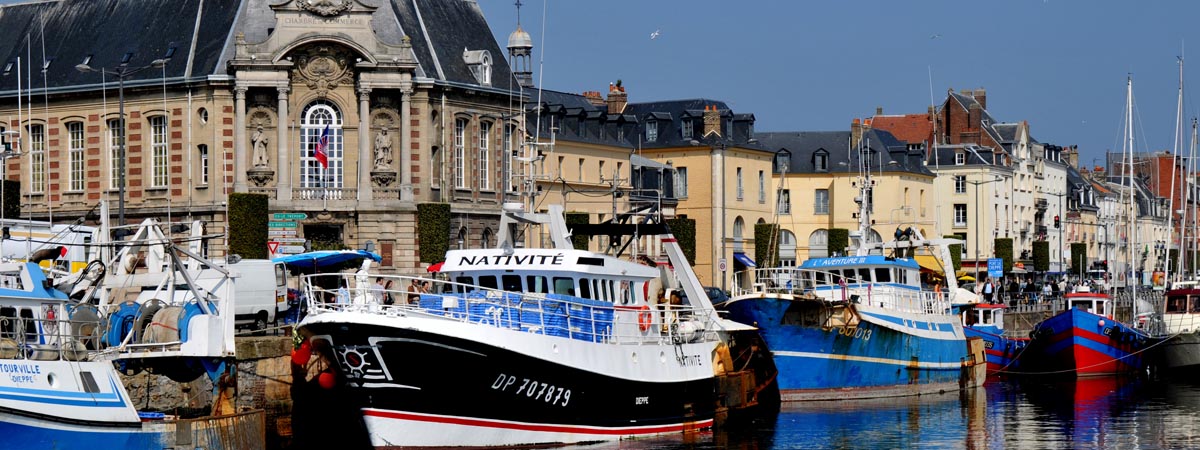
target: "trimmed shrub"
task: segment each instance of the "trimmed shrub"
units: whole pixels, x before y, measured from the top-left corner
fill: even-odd
[[[246,193],[231,193],[229,197],[228,209],[229,219],[229,252],[247,259],[265,259],[269,257],[268,241],[269,199],[267,195]]]
[[[1071,273],[1081,274],[1086,272],[1087,260],[1087,243],[1071,243],[1070,246],[1072,264],[1071,265]]]
[[[419,239],[418,244],[420,262],[427,263],[436,263],[444,260],[446,253],[449,249],[451,214],[451,205],[447,203],[422,203],[417,205],[417,226]]]
[[[680,216],[666,221],[667,226],[681,248],[689,263],[694,265],[696,260],[696,223],[694,219],[690,219],[685,216]]]
[[[961,263],[963,247],[963,244],[955,244],[949,246],[949,249],[955,273],[956,272],[961,269]],[[965,236],[957,234],[943,236],[946,238],[961,240],[965,240]]]
[[[14,219],[19,218],[21,213],[20,194],[20,183],[17,181],[7,180],[3,180],[4,197],[3,200],[4,204],[3,208],[4,218],[9,219]]]
[[[1011,272],[1014,263],[1013,256],[1013,238],[996,238],[994,241],[994,249],[995,257],[1003,259],[1003,273],[1007,274]]]
[[[1033,253],[1033,260],[1034,270],[1040,272],[1045,272],[1049,271],[1050,254],[1049,253],[1049,242],[1044,240],[1033,241],[1032,251]]]
[[[755,256],[758,260],[758,264],[762,267],[777,267],[779,256],[779,228],[777,224],[768,224],[764,223],[755,225]]]
[[[846,250],[849,245],[849,230],[842,228],[833,228],[828,231],[828,242],[827,246],[830,256],[836,254],[841,255],[845,255]]]
[[[569,230],[571,225],[580,224],[588,224],[590,221],[590,214],[585,212],[566,212],[564,215],[564,220]],[[590,237],[586,235],[572,234],[572,242],[575,249],[580,250],[588,250],[588,246]]]

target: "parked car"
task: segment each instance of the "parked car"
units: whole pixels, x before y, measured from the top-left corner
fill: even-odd
[[[722,290],[716,287],[704,287],[704,290],[710,300],[711,303],[715,305],[716,304],[723,303],[729,299],[728,295]]]

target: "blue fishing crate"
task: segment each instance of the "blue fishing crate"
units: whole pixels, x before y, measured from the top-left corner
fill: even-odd
[[[467,299],[462,298],[463,294],[456,293],[439,295],[435,294],[421,294],[419,302],[420,308],[430,313],[457,318],[463,318],[467,317]]]

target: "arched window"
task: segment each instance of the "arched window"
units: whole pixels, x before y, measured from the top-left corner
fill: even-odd
[[[780,230],[779,243],[779,255],[781,267],[794,267],[797,262],[797,243],[795,234],[787,230]]]
[[[481,248],[492,248],[495,246],[494,239],[494,235],[493,231],[489,228],[484,228],[481,238]]]
[[[828,230],[822,229],[817,229],[809,236],[809,258],[820,258],[829,256],[828,243]]]
[[[301,144],[302,148],[301,169],[301,188],[340,188],[344,186],[344,159],[342,118],[336,105],[325,100],[317,100],[305,107],[301,117]],[[328,163],[324,168],[317,158],[315,151],[324,139],[322,148]]]
[[[734,251],[743,251],[744,220],[739,216],[735,218],[733,227],[734,247]]]
[[[461,227],[458,234],[458,249],[464,249],[468,246],[467,235],[467,231],[468,232],[466,227]]]

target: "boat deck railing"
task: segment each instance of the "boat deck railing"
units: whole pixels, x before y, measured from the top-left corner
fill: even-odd
[[[565,294],[517,292],[440,280],[396,275],[319,274],[303,276],[303,292],[310,316],[331,312],[356,312],[389,317],[432,316],[442,319],[590,342],[620,343],[673,342],[692,342],[718,339],[711,310],[682,305],[659,305],[655,307],[579,297]],[[414,280],[429,285],[419,293],[408,290]],[[376,279],[382,279],[385,287],[381,289],[376,286]]]
[[[791,296],[812,295],[831,302],[851,302],[871,305],[898,311],[926,314],[947,314],[950,307],[949,299],[944,292],[914,288],[893,283],[880,283],[845,277],[838,273],[811,269],[792,268],[762,268],[740,272],[734,275],[733,297],[749,295],[787,295]],[[823,284],[816,280],[827,280]]]
[[[16,317],[8,315],[0,315],[0,359],[20,359],[40,361],[66,360],[71,361],[86,361],[90,359],[98,342],[97,323],[93,322],[62,320],[54,318],[38,317]]]

